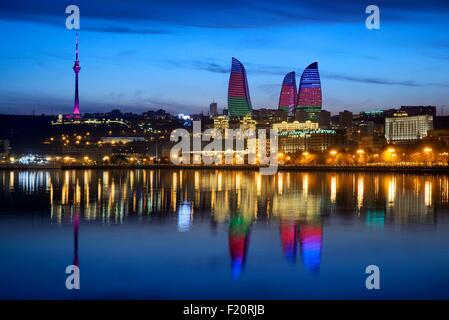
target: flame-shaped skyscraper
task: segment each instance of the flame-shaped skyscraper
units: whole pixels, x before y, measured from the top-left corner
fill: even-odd
[[[241,118],[251,113],[252,109],[249,91],[245,69],[242,63],[236,59],[232,57],[232,65],[230,77],[229,81],[228,94],[228,107],[229,115],[233,117],[237,117]]]
[[[280,94],[279,103],[279,109],[284,111],[290,114],[294,113],[294,110],[297,98],[296,76],[295,72],[291,72],[286,74],[283,81]]]
[[[301,110],[306,111],[308,115],[310,120],[315,120],[321,110],[322,106],[322,95],[320,77],[318,69],[318,63],[314,62],[307,67],[303,73],[301,77],[299,90],[298,99],[296,110]]]

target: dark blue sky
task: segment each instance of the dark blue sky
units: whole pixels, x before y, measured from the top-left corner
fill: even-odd
[[[221,109],[226,106],[229,71],[232,55],[246,65],[253,108],[276,107],[284,73],[296,70],[298,77],[309,63],[318,60],[322,81],[324,108],[333,111],[347,109],[357,112],[363,110],[394,107],[410,104],[449,105],[449,1],[379,1],[347,0],[331,1],[197,0],[193,1],[93,0],[86,1],[28,0],[0,0],[0,32],[2,44],[0,48],[0,113],[70,112],[73,104],[74,78],[73,69],[75,32],[65,29],[65,6],[76,3],[81,9],[80,52],[80,104],[82,112],[101,111],[118,108],[124,111],[140,112],[161,107],[173,112],[206,112],[213,97]],[[366,30],[365,25],[365,7],[374,3],[381,8],[381,30]]]

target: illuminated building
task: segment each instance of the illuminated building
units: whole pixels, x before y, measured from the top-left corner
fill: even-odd
[[[303,73],[301,77],[297,103],[296,110],[302,110],[308,113],[308,119],[317,119],[317,115],[320,111],[322,107],[322,95],[320,78],[318,68],[318,63],[314,62],[307,67]]]
[[[257,123],[255,120],[254,121],[250,115],[246,115],[248,116],[244,116],[242,120],[240,120],[240,129],[243,131],[249,130],[253,130],[255,133]]]
[[[107,143],[114,144],[119,143],[124,144],[134,142],[146,142],[145,137],[102,137],[101,139],[102,143]]]
[[[299,228],[300,240],[300,249],[303,263],[305,267],[311,271],[316,272],[319,270],[320,266],[322,243],[322,224],[300,224]]]
[[[228,94],[228,110],[229,116],[234,117],[243,117],[251,113],[252,109],[246,73],[245,69],[242,63],[236,59],[232,57],[232,65],[230,77],[229,81]]]
[[[278,148],[279,152],[290,153],[294,153],[300,151],[324,151],[333,146],[339,145],[343,143],[344,138],[341,133],[330,129],[317,129],[313,130],[298,130],[282,131],[278,133]]]
[[[224,131],[224,130],[229,128],[229,118],[226,116],[216,116],[218,117],[214,117],[214,129],[220,130]]]
[[[229,233],[229,247],[231,259],[232,275],[235,277],[239,277],[243,269],[246,258],[249,238],[249,231],[251,222],[241,214],[234,214],[231,218],[230,222]]]
[[[85,118],[64,118],[62,114],[58,115],[57,121],[52,121],[51,124],[54,125],[90,125],[94,126],[103,125],[110,126],[108,125],[129,126],[128,122],[121,119],[107,119]]]
[[[408,116],[408,114],[404,112],[399,112],[394,114],[394,116],[385,118],[385,138],[388,143],[402,143],[413,142],[422,139],[427,136],[427,132],[433,129],[433,116],[428,114],[415,116]]]
[[[295,72],[289,72],[284,78],[281,89],[279,101],[279,109],[289,114],[293,113],[297,98],[296,76]]]
[[[79,63],[78,54],[78,34],[76,34],[76,59],[74,63],[73,69],[75,73],[75,95],[74,104],[73,115],[78,116],[79,116],[80,112],[79,103],[78,84],[78,74],[81,68]]]
[[[317,122],[305,121],[307,122],[300,123],[299,121],[289,122],[284,121],[282,122],[273,124],[273,129],[278,131],[279,132],[283,131],[302,130],[315,130],[319,129],[319,126]]]

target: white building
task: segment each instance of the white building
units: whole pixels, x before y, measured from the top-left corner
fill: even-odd
[[[293,121],[295,122],[288,122],[284,121],[282,122],[273,124],[273,129],[279,131],[279,132],[284,131],[305,130],[318,130],[320,125],[316,122],[307,121],[305,122]]]
[[[433,129],[433,115],[428,115],[408,116],[407,113],[398,113],[391,117],[387,117],[385,120],[385,137],[388,143],[392,143],[411,142],[419,140],[427,136],[427,132]]]

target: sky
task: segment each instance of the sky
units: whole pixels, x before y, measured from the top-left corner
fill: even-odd
[[[119,108],[122,112],[140,112],[162,108],[173,113],[207,113],[211,101],[216,100],[220,110],[227,106],[227,89],[232,57],[236,57],[245,65],[253,108],[276,108],[284,74],[296,70],[298,84],[301,73],[311,62],[318,61],[323,93],[323,108],[334,113],[345,109],[355,112],[398,107],[402,105],[436,105],[439,113],[445,105],[449,114],[449,2],[445,0],[369,0],[310,1],[294,0],[271,1],[263,0],[169,0],[162,1],[120,0],[0,0],[0,113],[23,114],[45,114],[70,113],[73,107],[74,87],[75,31],[66,29],[66,5],[74,4],[80,7],[79,54],[81,69],[79,76],[80,112],[101,112]],[[375,3],[380,9],[380,30],[370,30],[365,27],[365,7]]]

